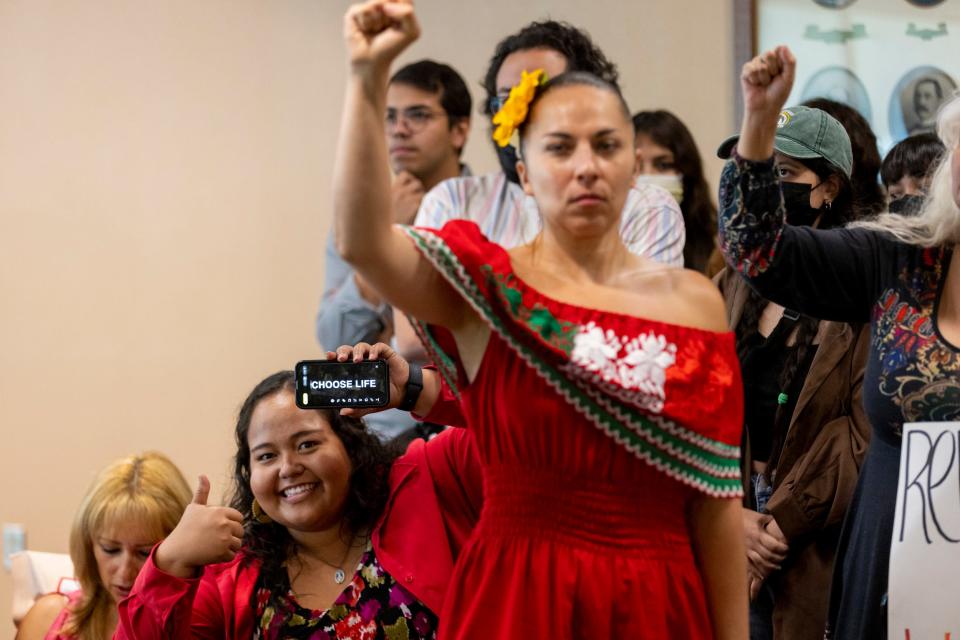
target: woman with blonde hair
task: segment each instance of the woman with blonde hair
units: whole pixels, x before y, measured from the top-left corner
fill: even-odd
[[[851,323],[871,323],[871,348],[863,381],[863,405],[873,431],[843,528],[836,557],[827,624],[827,638],[886,638],[888,570],[904,423],[960,420],[960,261],[956,247],[960,239],[960,95],[943,105],[938,118],[938,134],[949,151],[934,174],[928,202],[916,217],[887,214],[839,229],[816,229],[785,224],[788,216],[781,193],[781,176],[773,158],[775,140],[796,114],[782,108],[792,89],[796,62],[787,47],[779,47],[745,64],[741,78],[745,109],[742,131],[734,153],[721,178],[720,225],[721,248],[727,260],[765,298],[813,317]]]
[[[17,636],[18,640],[98,640],[111,637],[117,625],[117,603],[128,595],[139,572],[153,546],[173,530],[193,495],[180,470],[162,453],[148,452],[114,462],[100,473],[85,495],[74,519],[70,535],[70,554],[81,589],[67,596],[59,593],[49,594],[39,599],[22,622]]]

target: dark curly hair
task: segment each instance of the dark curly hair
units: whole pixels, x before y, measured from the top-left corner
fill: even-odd
[[[878,179],[881,163],[881,158],[878,150],[876,137],[868,122],[859,111],[845,104],[825,98],[814,98],[804,102],[803,106],[821,109],[841,123],[850,138],[853,161],[853,167],[851,180],[859,207],[853,213],[854,218],[876,214],[886,210],[886,201]]]
[[[680,205],[686,230],[686,241],[683,252],[685,267],[704,272],[710,257],[714,250],[717,231],[717,208],[713,203],[709,186],[705,180],[701,157],[691,133],[681,120],[667,110],[640,111],[632,117],[636,133],[648,136],[654,144],[670,150],[674,157],[675,168],[682,175],[683,198]]]
[[[284,586],[288,584],[285,563],[296,554],[296,544],[285,527],[272,521],[264,524],[257,521],[252,514],[253,494],[250,485],[250,452],[248,437],[252,415],[261,401],[280,392],[295,392],[295,380],[293,371],[280,371],[269,376],[256,385],[244,401],[238,416],[235,432],[237,448],[234,465],[234,486],[229,505],[241,512],[244,518],[243,561],[260,560],[262,580],[271,587],[271,601],[283,594]],[[342,525],[352,534],[372,529],[386,505],[389,491],[388,481],[389,469],[400,452],[383,442],[358,419],[341,416],[334,410],[316,410],[322,415],[342,442],[351,462],[352,470]]]
[[[587,33],[565,22],[549,20],[540,22],[532,22],[518,32],[507,37],[498,44],[490,61],[482,83],[487,95],[483,105],[483,113],[492,117],[491,100],[497,96],[496,77],[506,57],[518,51],[533,49],[551,49],[563,55],[567,61],[566,71],[584,71],[594,75],[611,84],[618,87],[619,75],[615,64],[608,60],[601,50],[595,45]]]

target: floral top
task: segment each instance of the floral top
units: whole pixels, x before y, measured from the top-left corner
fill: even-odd
[[[371,546],[368,546],[352,579],[331,607],[324,611],[307,609],[299,605],[292,590],[286,585],[287,595],[274,605],[269,602],[270,590],[259,578],[254,591],[254,606],[256,614],[255,640],[326,640],[339,639],[362,640],[419,640],[436,638],[437,616],[418,600],[381,567]]]
[[[814,317],[852,323],[871,322],[873,348],[867,368],[864,395],[865,406],[876,435],[898,447],[903,422],[944,421],[960,419],[960,348],[943,339],[935,320],[952,253],[949,247],[920,248],[901,243],[886,234],[864,229],[819,230],[785,225],[780,185],[771,162],[750,162],[736,157],[726,166],[721,181],[721,246],[728,261],[767,299]]]
[[[950,247],[918,247],[901,243],[885,233],[856,228],[822,230],[786,225],[783,200],[773,162],[750,162],[734,155],[721,176],[719,229],[721,246],[727,261],[765,298],[813,317],[845,322],[871,322],[871,347],[863,384],[863,402],[873,433],[839,542],[828,622],[827,638],[886,638],[887,582],[903,426],[904,422],[960,421],[960,347],[945,340],[937,325],[937,314],[952,256]]]

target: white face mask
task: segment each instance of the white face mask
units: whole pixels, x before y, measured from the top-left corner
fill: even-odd
[[[683,197],[683,191],[682,176],[673,174],[640,174],[636,179],[635,184],[647,184],[660,187],[668,191],[678,203],[682,203]]]

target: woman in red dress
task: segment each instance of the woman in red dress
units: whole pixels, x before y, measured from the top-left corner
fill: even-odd
[[[512,127],[519,126],[522,186],[537,202],[544,229],[531,244],[508,252],[485,239],[473,222],[453,220],[440,230],[391,227],[388,166],[383,131],[384,97],[390,64],[420,33],[411,3],[376,0],[350,7],[344,22],[350,66],[335,178],[336,239],[339,252],[395,306],[415,317],[435,363],[460,402],[483,464],[485,501],[478,526],[460,555],[440,619],[441,638],[746,638],[746,577],[739,503],[738,446],[743,406],[737,362],[720,295],[707,278],[692,271],[664,268],[628,252],[618,235],[620,213],[637,170],[632,121],[618,89],[590,75],[565,74],[544,84],[540,73],[527,74],[498,117],[497,142],[509,142]]]

